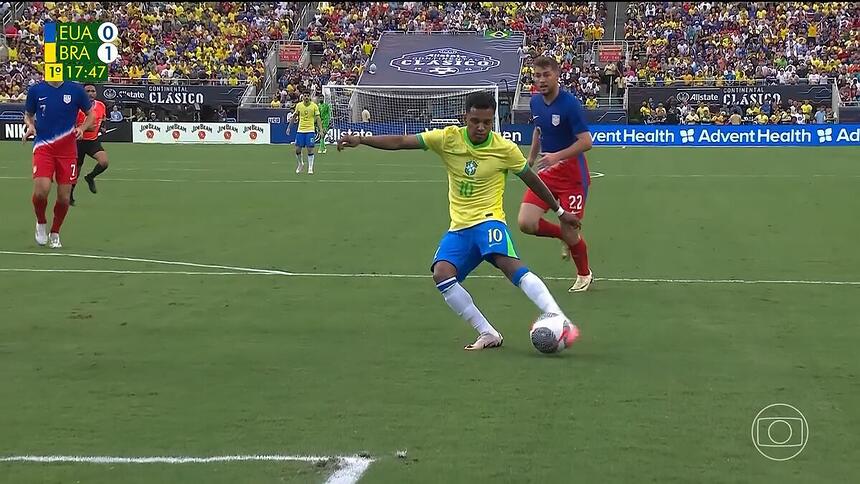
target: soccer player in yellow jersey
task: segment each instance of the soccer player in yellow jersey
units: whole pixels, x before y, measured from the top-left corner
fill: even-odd
[[[315,127],[319,129],[319,132],[324,134],[320,117],[320,111],[318,105],[310,100],[307,94],[303,93],[300,98],[300,102],[296,105],[294,113],[287,127],[287,133],[289,133],[292,125],[298,118],[298,125],[295,140],[295,144],[297,160],[297,166],[296,173],[300,174],[304,167],[302,156],[302,149],[306,148],[307,152],[308,168],[308,174],[312,175],[314,166],[314,153],[316,133]]]
[[[343,135],[338,142],[338,151],[363,144],[374,148],[388,150],[417,149],[432,150],[442,159],[448,174],[448,194],[451,223],[448,231],[439,244],[431,269],[436,286],[451,309],[473,326],[479,334],[477,340],[464,348],[470,350],[499,347],[503,341],[502,336],[475,305],[471,296],[460,284],[483,261],[488,261],[501,270],[510,281],[517,286],[545,313],[564,314],[543,282],[520,261],[505,222],[503,203],[506,176],[510,172],[515,174],[559,216],[564,235],[573,241],[580,223],[575,215],[564,210],[541,179],[532,171],[520,149],[512,142],[493,132],[496,104],[494,97],[487,92],[476,92],[466,98],[465,128],[451,126],[415,135],[367,136]],[[580,333],[575,326],[567,343],[572,343]]]

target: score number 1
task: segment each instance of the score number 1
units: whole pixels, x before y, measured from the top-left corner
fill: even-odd
[[[118,29],[116,25],[111,22],[106,22],[99,25],[97,33],[99,38],[103,43],[98,49],[97,54],[99,59],[105,64],[109,64],[119,59],[119,51],[117,46],[112,43],[118,38]]]

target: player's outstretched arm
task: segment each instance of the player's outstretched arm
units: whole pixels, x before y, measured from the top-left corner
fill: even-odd
[[[95,119],[95,111],[91,107],[86,113],[86,117],[82,124],[76,128],[76,135],[77,139],[81,139],[84,132],[90,130],[94,123]]]
[[[423,149],[416,135],[394,135],[372,136],[350,135],[344,135],[338,140],[337,147],[338,151],[342,151],[346,147],[356,147],[360,145],[364,145],[379,149],[388,150]]]
[[[538,127],[534,127],[532,142],[529,154],[527,159],[529,166],[533,166],[539,155],[541,146],[540,139],[540,130]]]
[[[577,229],[581,227],[580,219],[573,214],[564,210],[560,205],[558,201],[540,177],[528,167],[518,175],[525,184],[540,198],[548,205],[550,209],[557,214],[562,224],[562,236],[567,236],[568,232],[566,228]],[[566,237],[566,242],[574,246],[578,242],[572,238],[569,242]]]
[[[34,119],[34,115],[29,112],[25,112],[24,117],[25,122],[26,126],[26,130],[22,137],[22,141],[25,142],[31,137],[35,135],[36,132]]]

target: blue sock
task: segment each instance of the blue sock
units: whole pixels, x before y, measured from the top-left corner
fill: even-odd
[[[455,284],[457,283],[457,281],[456,277],[453,277],[448,279],[437,284],[436,285],[437,289],[442,293],[444,293],[451,287]]]
[[[512,279],[512,283],[519,288],[521,280],[524,276],[530,272],[527,267],[523,266],[515,272]]]

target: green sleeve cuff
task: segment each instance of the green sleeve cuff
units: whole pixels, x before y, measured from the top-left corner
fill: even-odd
[[[521,170],[516,173],[517,176],[519,176],[526,172],[530,168],[528,162],[526,162]]]
[[[419,144],[424,151],[428,150],[428,148],[425,142],[421,133],[417,133],[416,136],[418,140]]]

